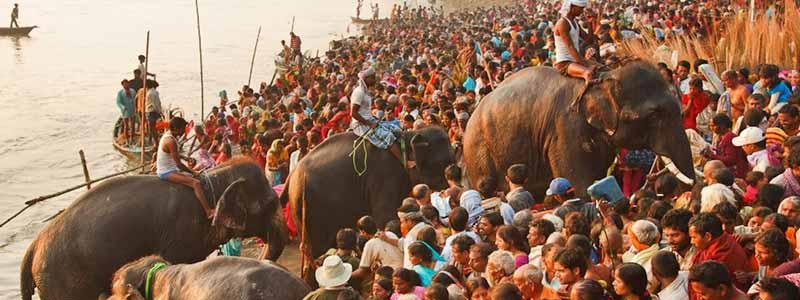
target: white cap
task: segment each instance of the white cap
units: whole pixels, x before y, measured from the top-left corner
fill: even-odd
[[[588,3],[588,1],[586,0],[569,0],[570,4],[574,6],[583,7],[587,7]]]
[[[748,127],[742,131],[738,136],[733,138],[732,141],[733,145],[739,147],[750,144],[754,144],[765,140],[764,132],[758,127]]]

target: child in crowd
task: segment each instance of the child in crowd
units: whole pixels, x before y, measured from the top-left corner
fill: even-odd
[[[747,184],[746,188],[745,193],[742,198],[744,206],[749,206],[753,204],[755,200],[758,190],[767,183],[764,173],[757,171],[752,171],[747,173],[745,180]]]

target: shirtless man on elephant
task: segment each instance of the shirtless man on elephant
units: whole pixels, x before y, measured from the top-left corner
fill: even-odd
[[[562,74],[570,77],[581,78],[585,80],[587,84],[594,83],[594,68],[589,60],[584,58],[581,54],[581,41],[585,44],[590,43],[594,38],[592,34],[583,30],[579,25],[577,17],[583,13],[588,4],[587,0],[564,0],[562,5],[561,12],[563,16],[557,22],[555,28],[555,62],[554,66]]]

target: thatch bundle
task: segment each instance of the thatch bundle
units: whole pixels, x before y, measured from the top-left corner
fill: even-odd
[[[722,32],[716,34],[718,40],[686,35],[668,38],[662,44],[657,41],[653,34],[643,34],[643,39],[624,41],[621,47],[626,54],[635,56],[654,63],[663,62],[673,68],[678,60],[687,60],[692,62],[699,58],[708,60],[717,70],[721,70],[745,67],[752,68],[760,64],[775,64],[783,68],[798,69],[800,60],[800,53],[797,48],[797,41],[800,41],[800,15],[794,1],[789,0],[785,2],[785,13],[777,17],[768,18],[762,14],[751,23],[747,11],[742,11],[738,15],[727,20]]]

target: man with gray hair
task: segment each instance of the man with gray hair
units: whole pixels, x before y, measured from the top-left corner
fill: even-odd
[[[515,270],[515,261],[511,252],[503,250],[498,250],[491,253],[488,258],[485,277],[491,286],[495,286],[501,283],[508,282]]]
[[[398,247],[403,250],[403,267],[409,269],[410,269],[414,266],[410,261],[410,256],[408,247],[417,240],[418,234],[423,228],[431,226],[425,223],[424,217],[419,210],[413,210],[408,211],[404,206],[398,211],[398,215],[400,222],[401,232],[406,233],[401,239],[394,239],[384,234],[375,235],[380,239]]]
[[[794,234],[796,240],[800,235],[800,230],[797,230],[800,225],[800,197],[796,196],[791,196],[786,198],[782,201],[778,207],[778,213],[786,217],[789,222],[791,227],[787,231],[787,238]],[[800,245],[797,245],[795,251],[800,252]]]
[[[631,243],[631,247],[622,257],[623,262],[630,262],[639,264],[647,271],[648,279],[652,281],[652,277],[651,258],[660,250],[659,245],[661,238],[658,228],[653,222],[646,220],[637,220],[630,228],[628,234]]]
[[[727,201],[736,206],[735,194],[728,184],[728,181],[733,181],[733,174],[728,168],[720,168],[718,169],[714,169],[711,173],[711,178],[706,178],[706,182],[710,184],[702,189],[701,194],[700,212],[712,212],[715,205]],[[730,182],[731,186],[734,183]]]
[[[517,269],[514,273],[512,278],[513,282],[520,290],[524,300],[540,299],[543,288],[542,284],[543,274],[539,268],[530,264],[526,264]]]

